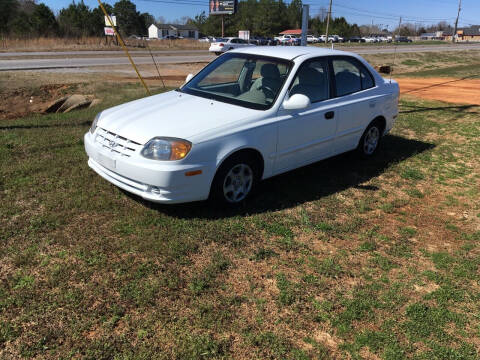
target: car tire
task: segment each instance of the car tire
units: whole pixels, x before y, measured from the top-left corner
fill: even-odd
[[[357,149],[358,154],[362,157],[366,158],[371,157],[376,154],[381,142],[383,131],[383,127],[380,121],[374,120],[367,128],[363,134],[359,142]]]
[[[215,52],[215,55],[219,56],[220,55],[223,53],[219,52]]]
[[[260,171],[261,167],[255,159],[244,154],[239,153],[231,156],[220,166],[216,173],[212,183],[209,199],[215,203],[225,206],[232,207],[237,206],[247,200],[255,190],[260,178]]]

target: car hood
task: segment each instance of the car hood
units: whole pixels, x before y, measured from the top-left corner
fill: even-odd
[[[176,91],[169,92],[144,98],[117,106],[103,111],[98,122],[97,126],[133,141],[143,144],[153,138],[158,136],[182,138],[187,140],[201,133],[210,133],[217,128],[224,128],[228,125],[253,116],[258,116],[259,110],[252,109],[195,96]]]

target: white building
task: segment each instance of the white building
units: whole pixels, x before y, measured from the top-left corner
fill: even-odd
[[[152,24],[148,29],[148,34],[149,38],[154,39],[162,38],[168,36],[173,36],[194,39],[199,39],[199,33],[198,28],[194,25],[188,25],[166,24]]]

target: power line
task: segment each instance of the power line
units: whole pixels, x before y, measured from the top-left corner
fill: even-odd
[[[340,3],[335,3],[335,6],[355,11],[357,13],[354,15],[360,15],[373,17],[393,20],[397,20],[399,15],[397,14],[389,13],[374,11],[366,10],[348,6],[343,5]],[[421,22],[442,21],[446,21],[454,19],[452,18],[422,18],[411,16],[405,15],[404,20]],[[316,8],[316,6],[313,7]]]

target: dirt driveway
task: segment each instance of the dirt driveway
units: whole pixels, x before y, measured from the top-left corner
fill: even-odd
[[[476,105],[480,105],[480,79],[466,79],[444,78],[396,78],[400,86],[401,94],[414,96],[427,99],[444,101],[454,103],[460,103]]]

